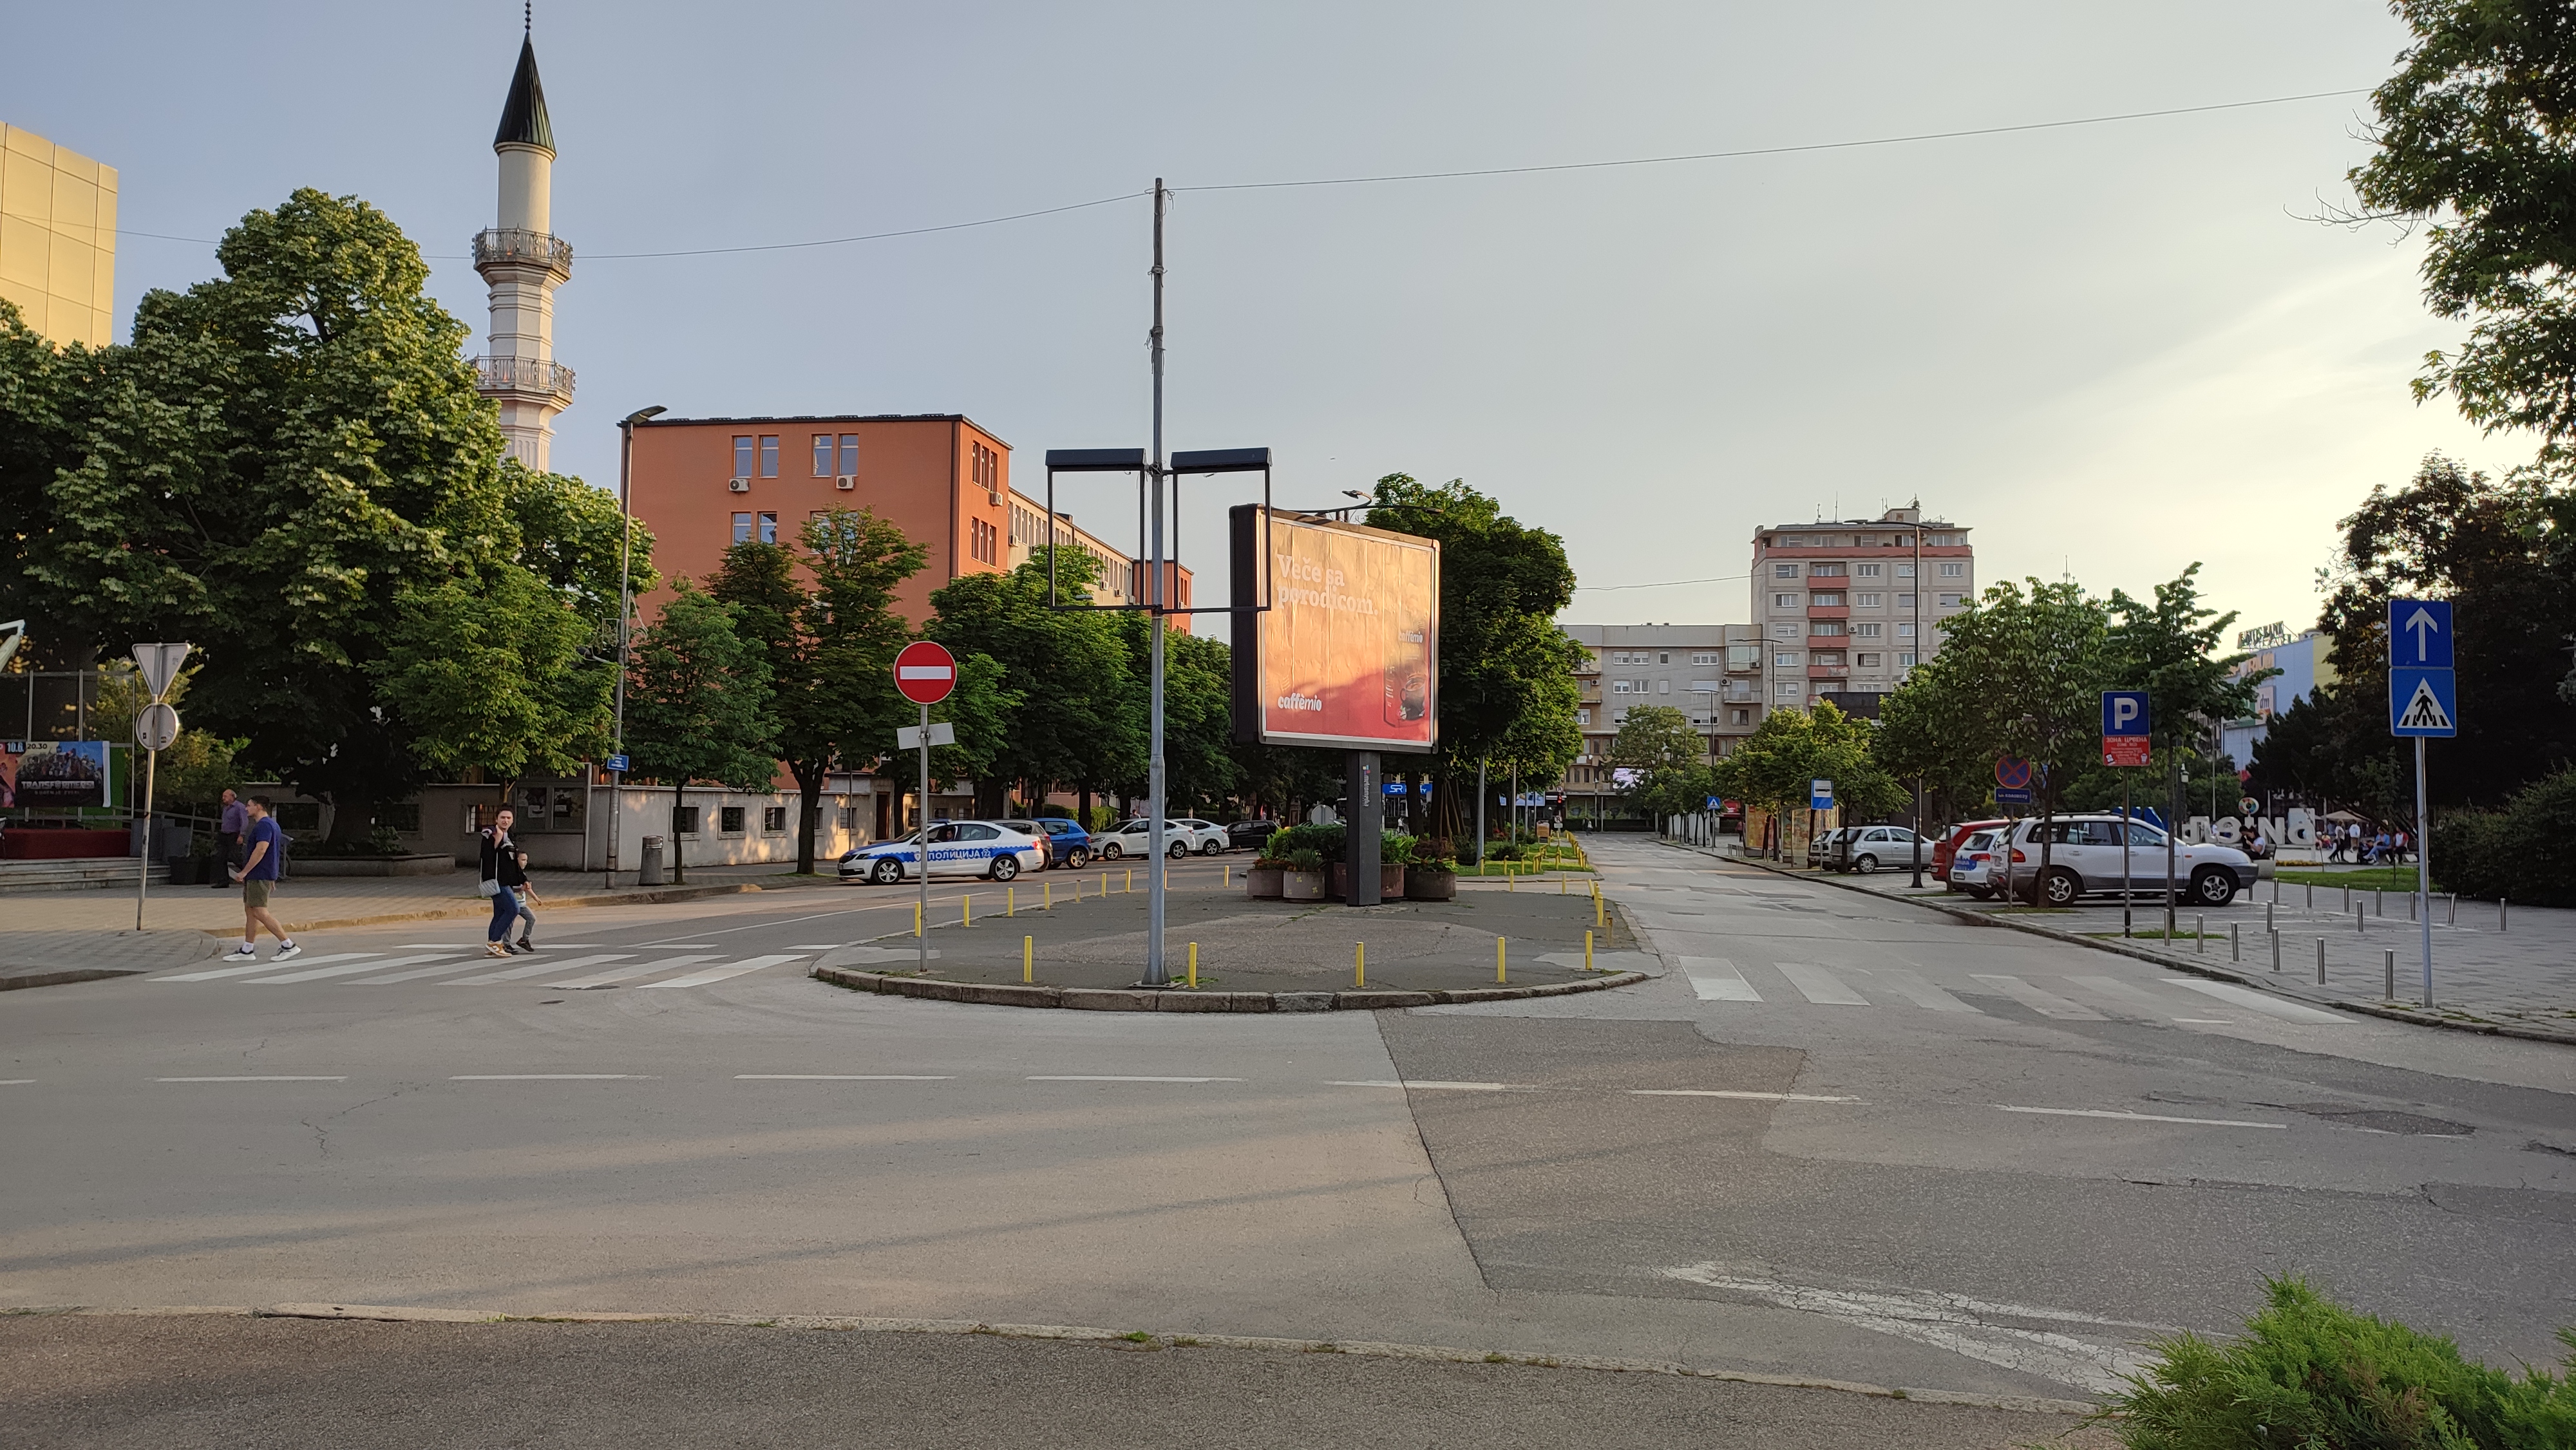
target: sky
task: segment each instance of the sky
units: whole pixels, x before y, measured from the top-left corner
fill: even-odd
[[[655,403],[680,416],[961,411],[1014,446],[1018,487],[1040,493],[1044,449],[1147,443],[1150,184],[1176,187],[1167,227],[1168,447],[1272,446],[1280,504],[1322,507],[1390,472],[1466,481],[1563,538],[1581,583],[1572,623],[1744,621],[1752,530],[1910,503],[1972,528],[1984,580],[2034,575],[2141,593],[2199,560],[2207,599],[2253,624],[2313,625],[2338,519],[2436,449],[2499,472],[2530,458],[2530,439],[2480,433],[2407,389],[2422,357],[2464,330],[2425,313],[2409,238],[2318,223],[2368,152],[2362,94],[2091,125],[1650,165],[1328,186],[1246,185],[1832,144],[2372,88],[2406,38],[2384,9],[2340,0],[2104,6],[2027,3],[1412,5],[601,3],[545,0],[533,30],[558,146],[552,216],[577,258],[557,301],[557,356],[578,373],[576,405],[556,422],[555,467],[613,487],[617,417]],[[483,339],[487,293],[464,254],[495,213],[492,137],[521,38],[518,3],[87,3],[16,14],[0,117],[120,169],[119,336],[143,292],[212,274],[207,238],[305,185],[385,209],[433,258],[432,292]],[[1190,487],[1180,537],[1203,598],[1221,598],[1224,487]],[[1047,216],[842,245],[650,258],[617,255],[796,243],[981,220],[1115,198]],[[1066,500],[1086,521],[1134,515],[1097,483]]]

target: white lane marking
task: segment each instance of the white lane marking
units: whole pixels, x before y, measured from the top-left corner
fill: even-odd
[[[1533,1090],[1524,1086],[1492,1082],[1421,1080],[1359,1080],[1355,1081],[1328,1081],[1325,1085],[1377,1088],[1492,1092]]]
[[[1819,1314],[1876,1332],[1907,1338],[1994,1365],[2105,1393],[2122,1388],[2126,1376],[2145,1372],[2150,1357],[2125,1346],[2093,1342],[2062,1333],[1994,1322],[2006,1318],[2172,1333],[2176,1328],[2107,1318],[2077,1311],[1982,1301],[1958,1295],[1904,1288],[1842,1289],[1796,1284],[1734,1270],[1721,1262],[1662,1270],[1664,1276],[1751,1296],[1783,1308]]]
[[[1721,958],[1682,956],[1680,961],[1699,1001],[1741,1001],[1758,1002],[1763,1000],[1729,960]]]
[[[358,977],[342,985],[375,985],[396,983],[437,975],[474,971],[492,959],[478,951],[462,959],[443,961],[433,965],[385,975]]]
[[[1921,1007],[1936,1011],[1982,1015],[1977,1008],[1967,1004],[1913,970],[1900,967],[1863,968]]]
[[[2234,1025],[2234,1019],[2220,1019],[2186,1018],[2177,1017],[2172,1019],[2175,1023],[2198,1025]]]
[[[456,1081],[592,1081],[615,1080],[651,1080],[659,1075],[611,1073],[530,1073],[519,1074],[453,1075],[447,1080]]]
[[[797,945],[792,949],[803,952],[812,952],[837,950],[843,944],[836,943],[832,944],[805,944]]]
[[[715,949],[720,946],[714,943],[700,943],[657,941],[638,945],[650,949],[675,949],[679,950],[696,949]]]
[[[219,979],[278,969],[278,964],[273,961],[262,961],[250,964],[162,975],[147,979],[156,982],[189,982]],[[350,960],[358,958],[379,955],[374,953],[342,953],[302,959],[313,963]]]
[[[1997,1109],[2013,1113],[2154,1122],[2209,1126],[2222,1126],[2276,1130],[2286,1130],[2285,1123],[2238,1120],[2223,1120],[2148,1114],[2126,1111],[2069,1109],[1996,1104]]]
[[[480,950],[486,943],[481,940],[466,942],[426,943],[403,944],[402,950]],[[549,942],[548,946],[556,950],[571,950],[601,947],[603,943]]]
[[[2170,984],[2199,992],[2227,1003],[2288,1021],[2311,1024],[2349,1025],[2353,1019],[2272,996],[2237,985],[2194,979],[2164,979]]]
[[[679,977],[641,984],[640,989],[701,986],[757,971],[767,967],[803,959],[801,954],[754,956],[739,962],[704,969]]]
[[[1858,1097],[1738,1090],[1628,1090],[1629,1095],[1655,1096],[1697,1097],[1766,1101],[1804,1102],[1862,1102]]]
[[[355,962],[295,971],[272,977],[263,977],[248,981],[245,985],[283,985],[352,975],[432,961],[452,959],[459,953],[452,948],[438,952]]]
[[[2047,1017],[2071,1020],[2104,1020],[2103,1014],[2081,1004],[2032,986],[2017,975],[1972,973],[1973,978]]]
[[[621,981],[667,969],[693,965],[713,959],[714,953],[705,953],[659,959],[612,968],[588,976],[548,982],[550,988],[581,990],[612,985]]]
[[[1116,1082],[1193,1084],[1217,1082],[1244,1082],[1242,1077],[1101,1075],[1031,1075],[1024,1080],[1031,1081],[1070,1082]]]
[[[851,1075],[831,1074],[736,1074],[734,1080],[761,1081],[941,1081],[954,1080],[954,1075],[910,1075],[888,1074]]]
[[[1774,963],[1774,967],[1810,1002],[1819,1005],[1870,1005],[1866,999],[1848,987],[1824,968],[1808,964]]]
[[[2214,1019],[2171,1018],[2172,1005],[2136,985],[2107,975],[2069,975],[2067,980],[2080,988],[2134,1010],[2141,1010],[2151,1018],[2165,1018],[2178,1022],[2206,1022]]]
[[[543,974],[627,959],[631,953],[607,953],[564,959],[551,959],[538,963],[438,984],[442,986],[477,985],[522,979]]]
[[[17,1085],[28,1085],[38,1081],[33,1079],[12,1079],[10,1080],[0,1080],[0,1086]]]
[[[346,1075],[230,1075],[222,1076],[159,1077],[153,1080],[160,1083],[278,1082],[339,1082],[348,1080]]]

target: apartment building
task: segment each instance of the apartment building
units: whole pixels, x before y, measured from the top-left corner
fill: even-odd
[[[1760,691],[1764,707],[1808,708],[1830,693],[1865,709],[1896,688],[1916,663],[1939,652],[1942,621],[1973,602],[1976,585],[1973,552],[1965,526],[1924,519],[1917,507],[1891,509],[1877,519],[1766,526],[1755,531],[1752,566],[1752,614],[1759,632],[1763,668]]]
[[[1609,750],[1629,707],[1650,704],[1680,709],[1706,739],[1710,756],[1722,755],[1760,722],[1763,696],[1761,639],[1751,624],[1560,625],[1561,632],[1584,648],[1588,658],[1578,671],[1577,723],[1585,739],[1584,753],[1567,773],[1570,792],[1611,786]]]

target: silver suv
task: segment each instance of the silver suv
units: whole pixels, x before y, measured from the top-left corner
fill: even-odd
[[[2132,892],[2160,897],[2168,885],[2166,833],[2146,821],[2107,815],[2072,815],[2016,821],[2011,832],[2009,870],[2015,894],[2051,906],[2070,906],[2083,896],[2119,892],[2122,888],[2123,838],[2127,840],[2127,885]],[[2251,858],[2235,848],[2206,843],[2176,846],[2171,879],[2183,900],[2210,907],[2227,905],[2239,891],[2252,891],[2260,873]],[[2006,871],[2000,860],[1990,870],[1989,881],[1999,885]],[[2044,879],[2040,870],[2043,829],[2049,858]]]

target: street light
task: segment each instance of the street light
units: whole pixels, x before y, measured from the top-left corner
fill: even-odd
[[[621,420],[620,502],[622,522],[620,593],[620,613],[618,623],[618,671],[614,684],[613,754],[624,756],[623,713],[630,662],[632,513],[631,508],[631,451],[634,426],[668,411],[665,406],[656,405],[634,411]],[[622,771],[613,771],[611,807],[609,816],[605,887],[613,890],[618,862],[618,840],[622,803]]]

